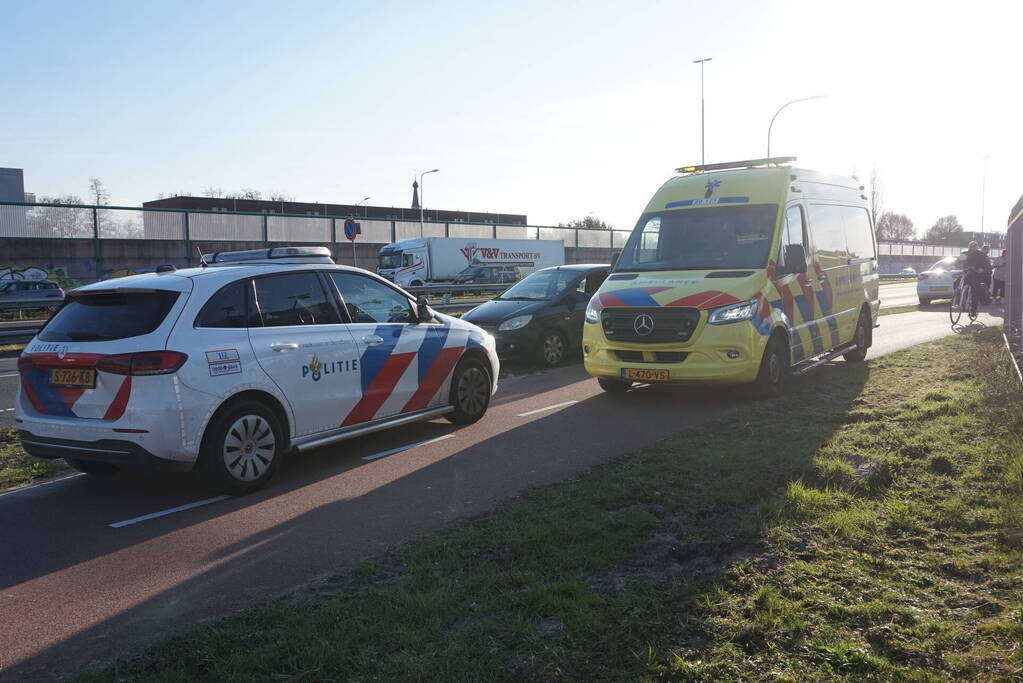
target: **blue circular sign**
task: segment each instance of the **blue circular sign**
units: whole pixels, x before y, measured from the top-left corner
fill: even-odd
[[[346,238],[351,241],[355,241],[357,234],[357,227],[355,221],[350,218],[345,220],[344,225],[344,233]]]

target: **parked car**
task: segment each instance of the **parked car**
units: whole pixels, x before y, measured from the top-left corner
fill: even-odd
[[[607,264],[581,264],[551,267],[534,272],[496,298],[479,306],[462,316],[462,320],[478,325],[496,337],[498,355],[532,360],[549,367],[560,364],[571,350],[580,348],[586,307],[590,299],[606,278],[611,266]]]
[[[46,280],[15,280],[0,284],[0,310],[29,310],[38,309],[55,310],[61,306],[65,297],[65,292],[57,283]]]
[[[950,299],[953,293],[954,281],[962,272],[957,265],[957,257],[951,256],[940,260],[917,276],[917,289],[920,305],[927,305],[936,299]]]
[[[908,267],[902,269],[898,275],[910,277],[917,275],[917,271],[912,267]]]
[[[286,453],[303,451],[390,427],[443,416],[456,424],[469,424],[483,417],[496,386],[499,367],[493,337],[472,324],[442,314],[383,279],[364,270],[335,265],[325,247],[288,247],[203,256],[203,267],[125,277],[77,288],[19,357],[20,391],[14,407],[23,449],[35,457],[64,459],[78,470],[101,476],[129,466],[158,470],[198,470],[217,487],[243,493],[267,482]]]

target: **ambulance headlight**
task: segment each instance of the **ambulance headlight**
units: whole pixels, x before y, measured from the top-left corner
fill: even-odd
[[[587,306],[585,313],[585,322],[588,323],[595,324],[599,322],[600,318],[600,313],[599,309],[595,307],[591,301]]]
[[[500,324],[498,328],[499,331],[508,331],[520,329],[528,324],[531,320],[533,316],[531,315],[522,315],[507,320]]]
[[[756,300],[747,301],[712,309],[709,315],[708,324],[727,324],[751,319],[756,311],[757,304]]]

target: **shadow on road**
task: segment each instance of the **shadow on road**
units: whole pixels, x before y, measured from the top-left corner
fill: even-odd
[[[739,524],[809,466],[814,450],[797,444],[822,444],[844,420],[869,375],[868,366],[832,363],[795,382],[791,396],[752,405],[742,391],[653,385],[622,394],[598,394],[560,410],[523,423],[354,497],[332,500],[193,560],[207,569],[115,615],[45,649],[3,672],[17,681],[72,671],[93,659],[128,654],[154,640],[273,597],[316,576],[347,569],[399,543],[422,535],[455,519],[478,515],[529,487],[564,481],[591,467],[711,419],[751,409],[772,411],[778,420],[760,436],[778,444],[777,456],[754,464],[763,483],[744,500],[731,500],[725,515],[690,519],[696,533],[721,534],[721,524]],[[347,453],[366,453],[392,442],[407,443],[453,432],[447,423],[430,422],[387,433],[391,440],[367,443],[372,437],[285,461],[277,480],[262,492],[152,523],[113,531],[97,544],[84,549],[66,532],[66,549],[5,574],[6,587],[161,537],[168,538],[218,516],[259,513],[260,503],[310,486],[327,486],[331,477],[358,477],[375,466]],[[81,480],[68,487],[68,497],[43,528],[29,520],[18,520],[34,533],[61,533],[60,514],[73,516],[76,507],[115,499],[130,488],[133,497],[167,498],[186,494],[185,478],[148,479],[123,477],[107,481]],[[789,425],[785,417],[794,406],[817,406],[821,416],[811,424]],[[188,553],[188,541],[174,537],[175,548]],[[732,467],[725,456],[720,464],[724,475]],[[786,437],[794,430],[801,434],[797,442]],[[566,368],[560,372],[572,377],[577,370]],[[36,555],[30,542],[27,553]]]

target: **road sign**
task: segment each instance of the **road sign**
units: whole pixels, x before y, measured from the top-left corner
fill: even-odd
[[[354,242],[358,234],[361,232],[360,227],[353,219],[350,218],[345,220],[344,225],[344,234],[347,239]]]

